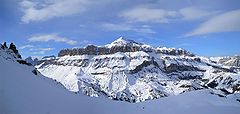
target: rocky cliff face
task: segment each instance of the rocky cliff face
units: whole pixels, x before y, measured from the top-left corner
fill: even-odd
[[[161,48],[157,48],[155,49],[156,53],[161,54],[171,55],[178,56],[176,55],[188,56],[192,57],[196,56],[192,53],[180,48],[178,49],[173,48],[159,47]]]
[[[165,48],[156,48],[130,40],[121,38],[109,44],[102,47],[91,45],[81,49],[67,49],[61,50],[58,57],[43,61],[40,65],[36,66],[42,74],[59,82],[65,86],[70,91],[77,92],[81,91],[90,96],[105,96],[111,99],[132,102],[139,102],[147,100],[156,99],[162,97],[166,97],[170,95],[177,95],[185,92],[202,89],[210,89],[212,93],[220,96],[224,96],[235,93],[239,93],[240,89],[239,85],[240,81],[240,75],[233,69],[229,67],[217,64],[207,58],[193,55],[193,54],[183,49]]]
[[[110,44],[103,46],[99,46],[89,45],[84,48],[65,49],[61,50],[58,54],[59,58],[60,57],[67,55],[73,56],[76,55],[102,55],[113,54],[119,52],[124,52],[122,53],[128,52],[132,52],[143,51],[148,53],[150,52],[159,54],[176,55],[194,56],[195,55],[183,49],[168,48],[164,47],[156,48],[151,47],[151,46],[140,43],[138,43],[132,40],[128,40],[121,37],[120,38]]]

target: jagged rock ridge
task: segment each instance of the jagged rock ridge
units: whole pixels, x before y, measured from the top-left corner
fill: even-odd
[[[121,37],[110,44],[103,46],[88,45],[84,48],[65,49],[62,49],[58,54],[59,57],[67,55],[73,56],[76,55],[104,55],[113,54],[119,52],[135,52],[140,51],[149,52],[166,54],[171,55],[180,55],[193,56],[195,55],[183,49],[168,48],[164,47],[156,48],[151,47],[151,46],[140,43],[138,43],[132,40],[125,39],[122,37]]]
[[[39,73],[36,68],[33,67],[32,64],[27,62],[28,61],[23,60],[15,45],[16,44],[10,43],[9,48],[8,47],[5,41],[3,44],[0,44],[0,57],[4,59],[19,63],[20,64],[22,64],[28,66],[30,68],[31,68],[33,74],[38,75]]]

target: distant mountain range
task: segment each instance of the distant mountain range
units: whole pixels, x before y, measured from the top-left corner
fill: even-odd
[[[208,58],[195,55],[183,49],[168,48],[164,47],[155,48],[139,43],[121,38],[105,46],[94,46],[97,50],[92,50],[91,54],[86,54],[87,47],[76,49],[69,49],[67,54],[62,56],[47,56],[40,59],[33,59],[30,57],[23,60],[16,47],[13,43],[8,47],[5,43],[0,45],[0,112],[4,114],[12,114],[19,113],[23,114],[34,113],[42,113],[40,114],[51,113],[58,114],[67,112],[71,114],[82,113],[96,113],[113,114],[117,113],[132,114],[159,113],[167,113],[174,114],[178,113],[191,114],[213,113],[224,114],[236,114],[239,112],[240,94],[240,76],[239,67],[237,63],[238,56],[230,57]],[[99,52],[99,48],[104,48],[108,49],[104,54]],[[73,54],[73,50],[84,51]],[[118,49],[115,53],[108,51]],[[146,100],[150,100],[147,102],[141,102]],[[126,42],[124,43],[117,43],[115,42]],[[134,45],[138,47],[133,49]],[[95,96],[91,98],[87,96]],[[125,101],[123,102],[115,102],[117,101]]]
[[[97,97],[102,96],[110,99],[130,102],[132,103],[161,98],[162,97],[167,97],[171,95],[178,95],[187,92],[204,89],[209,90],[211,94],[215,94],[221,97],[227,96],[231,94],[239,94],[240,90],[239,56],[217,59],[211,59],[196,55],[184,49],[179,49],[162,47],[154,48],[152,46],[126,39],[121,37],[113,42],[104,46],[88,45],[83,48],[64,49],[59,52],[57,57],[54,56],[46,57],[40,60],[33,60],[29,58],[26,59],[27,63],[33,64],[41,74],[62,84],[67,90],[77,93],[82,92],[89,96],[93,96]]]

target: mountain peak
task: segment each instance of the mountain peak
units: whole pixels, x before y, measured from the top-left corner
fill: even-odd
[[[122,37],[120,37],[111,43],[118,43],[120,42],[129,43],[131,42],[138,43],[134,41],[121,36]]]
[[[126,39],[122,36],[118,38],[117,41],[128,40]]]
[[[110,48],[116,46],[127,46],[125,45],[134,46],[139,46],[144,44],[140,43],[139,43],[133,40],[127,39],[126,38],[121,36],[122,37],[120,37],[114,41],[110,44],[107,44],[106,47]]]

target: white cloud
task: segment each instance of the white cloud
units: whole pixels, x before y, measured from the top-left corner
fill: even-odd
[[[55,49],[53,48],[34,48],[36,49],[33,48],[29,50],[34,51],[51,51]]]
[[[157,33],[151,29],[150,26],[142,25],[144,26],[135,26],[128,24],[117,24],[109,23],[105,23],[103,24],[102,25],[103,29],[109,31],[133,31],[139,33],[148,33],[152,34],[153,33]]]
[[[131,30],[132,27],[130,25],[122,24],[115,24],[109,23],[105,23],[103,24],[102,25],[103,29],[109,31],[127,31]]]
[[[31,48],[30,51],[35,51],[31,53],[37,55],[41,55],[45,54],[50,51],[54,50],[54,48]]]
[[[77,43],[77,41],[73,40],[70,39],[65,37],[61,37],[56,34],[46,34],[48,35],[44,35],[34,36],[28,39],[30,42],[46,42],[51,41],[58,42],[62,42],[66,43],[70,45],[76,45]]]
[[[210,33],[225,32],[236,31],[240,31],[240,10],[233,10],[235,11],[230,11],[213,17],[208,20],[200,25],[199,27],[188,33],[183,36],[187,37],[197,35],[209,34]]]
[[[24,8],[31,8],[36,6],[36,3],[32,2],[33,1],[23,0],[24,1],[20,2],[21,7]]]
[[[156,33],[156,32],[149,28],[143,27],[139,28],[134,28],[133,30],[136,32],[141,33],[145,33],[152,34]]]
[[[83,40],[84,45],[85,44],[90,43],[90,41],[88,40]]]
[[[35,47],[32,45],[24,45],[20,47],[19,48],[19,49],[23,49]]]
[[[55,49],[53,48],[39,48],[39,50],[47,51],[51,51]]]
[[[43,21],[54,18],[55,17],[61,17],[70,15],[75,14],[81,12],[85,10],[85,5],[89,3],[88,2],[87,0],[47,0],[47,2],[45,2],[39,3],[27,0],[23,0],[20,4],[21,8],[24,13],[24,14],[22,17],[22,22],[27,23],[34,21]]]
[[[140,7],[138,7],[122,12],[119,16],[124,18],[131,22],[154,22],[163,23],[167,23],[169,22],[171,18],[175,18],[177,16],[177,12],[175,11],[169,11],[161,9],[156,9]]]
[[[46,51],[37,51],[32,53],[32,54],[38,55],[42,55],[46,53]]]
[[[162,23],[167,23],[172,21],[181,20],[181,21],[183,20],[187,21],[192,20],[205,19],[210,17],[219,13],[219,11],[202,9],[197,7],[191,6],[192,7],[187,7],[177,10],[169,10],[154,8],[156,9],[152,8],[136,7],[132,9],[128,10],[125,11],[119,14],[119,16],[124,18],[125,19],[130,22],[143,22]]]
[[[220,12],[218,11],[209,11],[194,7],[186,7],[179,10],[179,15],[181,15],[183,20],[193,20],[202,19],[216,14]]]
[[[31,54],[32,59],[35,60],[33,59],[38,59],[39,60],[43,58],[45,56],[32,56]]]

